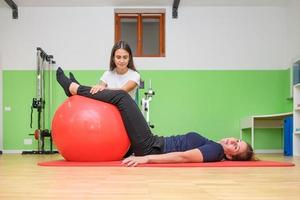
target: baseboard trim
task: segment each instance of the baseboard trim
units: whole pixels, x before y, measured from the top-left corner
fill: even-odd
[[[5,154],[22,154],[24,152],[29,152],[33,150],[2,150],[2,153]],[[58,153],[56,149],[53,149],[53,152]],[[49,150],[46,151],[49,152]],[[35,153],[38,154],[40,153]],[[49,153],[44,153],[47,154]]]
[[[267,153],[265,154],[271,153],[269,154],[274,153],[283,153],[283,150],[281,149],[258,149],[253,151],[256,153],[262,153],[260,154]]]
[[[271,153],[269,154],[274,153],[283,153],[283,150],[281,149],[258,149],[254,151],[256,152],[254,153]],[[4,150],[2,151],[4,155],[5,153],[9,154],[20,154],[24,151],[27,151],[25,150]]]
[[[3,154],[21,154],[23,150],[3,150]]]

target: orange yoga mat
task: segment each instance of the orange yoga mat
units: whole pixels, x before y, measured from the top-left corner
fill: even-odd
[[[179,163],[173,164],[175,163],[165,164],[141,164],[137,166],[139,167],[171,167],[169,168],[176,167],[291,167],[296,165],[293,163],[288,162],[270,161],[265,161],[261,160],[259,161],[223,161],[219,162],[197,163]],[[39,166],[61,167],[124,167],[124,165],[122,165],[121,161],[99,162],[76,162],[61,160],[54,160],[56,161],[52,161],[42,162],[38,163]]]

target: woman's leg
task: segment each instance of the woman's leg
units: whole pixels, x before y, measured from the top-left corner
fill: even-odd
[[[141,155],[154,154],[161,153],[163,149],[164,141],[163,137],[154,136],[151,131],[147,123],[140,110],[135,102],[128,93],[122,90],[104,90],[95,94],[91,94],[90,91],[91,87],[83,86],[80,85],[77,89],[76,94],[83,96],[108,103],[115,105],[119,110],[123,120],[124,125],[131,142],[132,148],[136,156],[137,155]],[[57,79],[58,81],[64,89],[66,94],[71,94],[69,89],[71,82],[64,74],[62,70],[57,70]]]

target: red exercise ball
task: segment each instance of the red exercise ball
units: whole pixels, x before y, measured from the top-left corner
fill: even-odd
[[[121,116],[117,108],[113,105],[78,95],[75,95],[70,97],[60,105],[55,114],[52,123],[52,136],[58,150],[63,157],[68,161],[108,161],[121,160],[129,148],[130,144]]]

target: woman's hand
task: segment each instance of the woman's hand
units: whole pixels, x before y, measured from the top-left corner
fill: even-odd
[[[98,92],[99,91],[101,91],[105,89],[107,87],[104,85],[96,85],[92,87],[90,91],[91,94],[94,94]]]
[[[128,167],[134,167],[138,165],[139,164],[144,164],[149,162],[148,156],[131,156],[127,158],[125,158],[122,162],[122,164]]]

